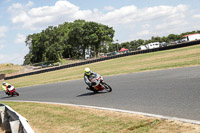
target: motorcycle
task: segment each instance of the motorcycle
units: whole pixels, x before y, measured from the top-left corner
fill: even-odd
[[[99,91],[103,91],[104,90],[108,92],[111,92],[112,90],[112,88],[106,83],[104,81],[102,76],[98,74],[92,74],[90,78],[89,79],[91,82],[93,88],[92,92],[93,90],[95,94],[96,93]]]
[[[8,90],[7,95],[10,96],[15,96],[13,95],[19,96],[19,93],[15,91],[17,90],[13,87],[15,86],[8,85],[7,89],[8,87]]]

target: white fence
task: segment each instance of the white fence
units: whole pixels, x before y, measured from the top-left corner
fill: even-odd
[[[9,133],[9,132],[14,133],[34,133],[34,132],[28,123],[28,121],[22,116],[15,111],[10,107],[6,105],[0,103],[0,123],[2,130]]]

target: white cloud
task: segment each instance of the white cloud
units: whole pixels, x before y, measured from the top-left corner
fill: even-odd
[[[2,50],[5,46],[1,44],[1,41],[0,43],[0,50]]]
[[[133,5],[121,7],[121,8],[114,10],[111,11],[105,14],[104,14],[97,10],[80,10],[78,6],[74,5],[67,1],[57,1],[54,6],[46,6],[35,8],[30,9],[28,12],[26,12],[22,10],[21,13],[11,19],[13,23],[18,23],[22,22],[23,23],[25,28],[33,28],[31,29],[37,28],[37,25],[45,25],[46,23],[50,23],[54,25],[57,25],[60,18],[65,18],[64,20],[62,19],[62,21],[73,21],[76,19],[83,19],[101,22],[112,25],[121,24],[125,24],[134,23],[142,21],[153,21],[156,19],[165,19],[163,20],[169,19],[173,19],[177,17],[184,17],[184,13],[186,9],[187,11],[187,6],[183,5],[179,5],[175,7],[169,6],[159,6],[140,9]],[[21,8],[18,4],[17,8],[13,9],[17,9]],[[107,7],[107,9],[110,8],[111,10],[111,7]]]
[[[9,6],[9,11],[16,12],[12,14],[15,14],[12,18],[11,17],[13,23],[16,24],[22,23],[23,27],[24,28],[28,28],[33,30],[36,29],[40,29],[48,26],[49,25],[59,25],[57,24],[62,23],[65,21],[73,21],[76,19],[84,19],[88,17],[86,16],[91,16],[92,12],[93,11],[87,10],[79,10],[79,7],[76,6],[67,1],[63,1],[65,0],[61,1],[57,1],[54,6],[46,6],[35,8],[30,9],[27,11],[23,9],[23,6],[27,7],[26,6],[28,5],[15,4],[10,7]],[[16,15],[15,13],[18,12],[18,15]]]
[[[116,9],[115,8],[111,6],[106,6],[105,5],[104,10],[109,11]]]
[[[5,34],[8,30],[9,29],[5,26],[0,26],[0,50],[4,49],[5,48],[5,44],[3,43],[5,43],[5,39],[4,39],[6,36],[6,34]]]
[[[120,24],[125,24],[129,23],[134,22],[133,19],[135,18],[137,11],[137,7],[133,5],[129,6],[126,6],[119,9],[117,9],[113,11],[107,12],[109,13],[103,14],[104,15],[97,17],[99,18],[96,18],[98,21],[112,25],[115,24],[113,25]]]
[[[5,36],[5,34],[8,30],[9,29],[5,26],[0,26],[0,38],[6,37]]]
[[[140,38],[144,35],[148,36],[155,35],[160,35],[156,33],[168,33],[168,31],[179,32],[183,31],[187,29],[187,25],[191,19],[189,21],[187,14],[189,14],[188,9],[189,6],[180,4],[176,6],[166,6],[164,5],[151,7],[139,8],[134,5],[125,6],[118,9],[110,6],[104,7],[103,11],[107,10],[106,14],[97,9],[86,10],[82,10],[77,6],[65,0],[55,2],[55,5],[50,6],[46,6],[31,8],[34,3],[28,3],[24,5],[20,4],[14,4],[8,9],[14,14],[11,21],[15,24],[20,24],[24,28],[35,30],[39,29],[43,29],[51,25],[56,25],[61,24],[67,21],[73,21],[77,19],[83,19],[89,21],[93,21],[111,26],[115,29],[121,29],[120,27],[127,28],[125,29],[129,31],[127,36],[136,36]],[[199,16],[198,14],[193,16],[193,18],[198,18]],[[192,16],[190,13],[190,18]],[[122,34],[121,32],[117,34]]]
[[[150,27],[150,24],[146,24],[142,25],[142,28],[145,29]]]
[[[12,1],[10,0],[6,0],[7,3]]]
[[[15,16],[12,20],[13,23],[15,23],[13,24],[22,22],[23,23],[24,22],[29,23],[25,21],[29,21],[29,17],[26,13],[26,12],[21,11],[21,13],[17,16]]]
[[[22,54],[17,53],[15,54],[0,54],[0,64],[7,63],[11,63],[12,62],[14,64],[22,65],[24,60],[24,55]]]
[[[184,14],[187,9],[187,6],[183,5],[179,5],[175,7],[169,6],[159,6],[151,7],[140,9],[133,5],[129,5],[131,6],[126,6],[121,8],[107,13],[102,15],[100,21],[107,23],[114,24],[112,23],[119,24],[127,24],[140,22],[149,21],[156,21],[161,20],[163,21],[176,19],[176,17],[181,18],[179,17],[184,18]]]
[[[140,36],[149,35],[150,33],[150,31],[146,30],[142,31],[137,34]]]
[[[17,39],[16,37],[15,43],[25,43],[26,36],[22,34],[17,34]]]
[[[30,10],[28,9],[34,5],[34,3],[30,1],[28,3],[23,5],[24,4],[16,3],[12,4],[8,9],[8,11],[13,13],[16,14],[20,13],[21,11]]]
[[[170,28],[174,27],[178,27],[183,26],[189,23],[187,23],[187,22],[181,19],[182,20],[173,20],[169,22],[164,23],[156,25],[155,29],[160,30],[166,29],[170,27]]]
[[[196,14],[191,17],[195,18],[200,19],[200,14]]]
[[[23,10],[23,5],[19,3],[14,3],[16,4],[11,4],[13,5],[9,7],[8,10],[9,11],[14,13],[14,12],[18,11]]]
[[[107,9],[112,10],[104,14],[98,10],[97,9],[91,10],[82,10],[77,6],[65,0],[61,0],[63,1],[58,1],[52,6],[46,6],[35,8],[29,9],[28,11],[24,10],[31,6],[27,6],[27,5],[31,5],[33,4],[28,4],[24,5],[20,4],[13,4],[10,8],[9,6],[9,11],[11,10],[16,13],[17,11],[18,13],[19,14],[12,17],[12,21],[14,24],[21,23],[22,23],[24,28],[28,28],[35,29],[40,28],[47,27],[48,24],[55,25],[57,25],[66,21],[73,21],[77,19],[83,19],[91,21],[95,21],[111,25],[132,24],[143,21],[148,21],[163,20],[163,21],[175,19],[177,17],[185,18],[184,17],[184,13],[187,9],[187,6],[183,5],[179,5],[175,7],[171,6],[159,6],[151,7],[140,9],[133,5],[127,6],[122,7],[118,9],[114,9],[113,7],[106,7],[103,9]]]

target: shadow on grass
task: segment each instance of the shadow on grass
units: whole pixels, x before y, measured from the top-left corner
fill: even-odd
[[[93,92],[89,92],[87,93],[81,94],[75,97],[79,97],[88,96],[97,95],[106,93],[108,92],[99,92],[95,93]]]

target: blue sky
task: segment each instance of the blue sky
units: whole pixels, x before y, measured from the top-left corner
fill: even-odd
[[[149,39],[153,36],[166,36],[172,33],[175,34],[196,30],[200,30],[200,0],[47,0],[0,0],[0,63],[10,63],[22,65],[24,60],[24,56],[28,53],[29,50],[24,41],[27,35],[35,33],[38,33],[49,26],[55,26],[66,22],[72,22],[77,19],[83,19],[87,21],[93,21],[107,25],[114,28],[115,32],[114,40],[119,40],[119,42],[123,42],[141,39]]]

